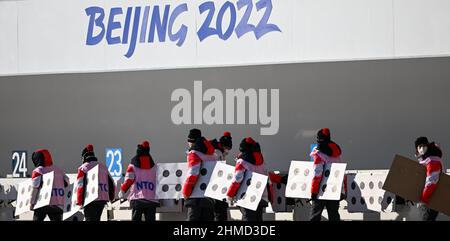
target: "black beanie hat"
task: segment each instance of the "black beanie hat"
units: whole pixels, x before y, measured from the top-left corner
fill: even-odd
[[[417,147],[420,145],[428,145],[429,143],[428,139],[426,138],[428,137],[418,137],[415,142],[415,147],[417,151]]]
[[[240,146],[239,148],[240,152],[253,152],[253,150],[256,145],[256,142],[250,137],[246,137],[248,138],[245,138],[241,141]]]
[[[219,139],[219,141],[223,147],[229,147],[227,148],[232,149],[232,140],[231,133],[229,132],[224,132],[223,136]]]
[[[137,155],[139,156],[146,155],[150,155],[150,145],[149,141],[146,140],[144,141],[140,144],[138,144],[137,149]]]
[[[330,130],[328,128],[324,128],[320,130],[319,130],[317,134],[317,140],[318,142],[331,141],[331,137]]]
[[[202,137],[202,134],[200,130],[198,129],[191,129],[189,132],[188,138],[188,142],[194,143],[196,140]]]
[[[94,151],[93,146],[92,144],[88,144],[83,150],[81,155],[84,161],[85,160],[87,161],[94,158],[96,159]]]

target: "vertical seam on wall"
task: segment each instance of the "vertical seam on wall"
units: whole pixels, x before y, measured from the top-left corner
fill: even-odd
[[[394,1],[396,0],[393,0],[391,1],[392,5],[392,34],[393,34],[392,38],[393,52],[393,56],[396,57],[397,57],[395,42],[396,41],[395,32],[395,6]]]
[[[17,37],[16,44],[16,73],[20,73],[19,64],[20,60],[19,51],[19,17],[19,2],[16,2],[16,13],[17,11],[16,18],[16,39]]]

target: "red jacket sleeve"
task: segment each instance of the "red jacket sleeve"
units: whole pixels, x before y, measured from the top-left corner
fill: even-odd
[[[434,161],[430,161],[426,166],[426,179],[424,188],[422,192],[421,198],[421,202],[428,204],[429,204],[430,199],[434,192],[437,186],[437,184],[439,180],[439,176],[442,171],[442,166],[440,162]]]
[[[235,171],[232,183],[228,189],[227,194],[228,197],[235,197],[237,192],[239,189],[241,182],[243,181],[246,169],[245,168],[241,163],[238,163],[235,168]]]
[[[76,204],[80,206],[83,205],[84,199],[85,180],[86,173],[85,173],[80,169],[78,170],[77,179],[77,199]]]
[[[121,186],[121,191],[126,192],[127,192],[130,187],[135,181],[135,173],[133,167],[130,165],[129,165],[126,171],[125,180],[124,182]]]
[[[322,179],[324,162],[323,161],[320,157],[319,155],[314,155],[314,167],[313,165],[314,171],[314,176],[312,182],[311,189],[311,193],[314,194],[318,194],[319,192],[320,184]]]
[[[188,167],[188,175],[183,187],[182,191],[184,196],[189,197],[190,197],[195,186],[197,182],[200,171],[202,160],[194,153],[189,153],[187,157]]]

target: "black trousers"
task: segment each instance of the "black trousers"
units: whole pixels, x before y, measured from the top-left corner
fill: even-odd
[[[328,217],[329,221],[340,221],[340,216],[338,211],[339,209],[339,205],[340,201],[336,200],[313,200],[312,203],[311,216],[310,221],[321,221],[322,213],[325,207],[327,209]]]
[[[94,201],[84,207],[84,211],[85,221],[100,221],[103,210],[107,202],[105,201]]]
[[[263,208],[267,205],[264,205],[263,201],[261,201],[256,211],[240,207],[240,210],[242,214],[242,221],[263,221]]]
[[[436,221],[437,217],[439,213],[438,211],[431,209],[424,205],[423,204],[420,208],[420,210],[422,214],[422,221]]]
[[[156,219],[156,209],[159,205],[157,203],[146,200],[134,200],[130,201],[130,206],[132,209],[132,221],[142,221],[142,216],[146,217],[145,218],[145,221],[155,221]]]
[[[228,219],[228,204],[227,202],[215,200],[214,207],[214,220],[217,221],[227,221]]]
[[[187,221],[214,221],[214,200],[209,198],[196,198],[194,199],[190,199],[186,200],[186,205],[184,205],[188,208],[187,213]]]
[[[34,210],[33,221],[44,221],[44,220],[48,214],[50,220],[53,221],[62,221],[63,217],[63,210],[57,206],[45,206]]]

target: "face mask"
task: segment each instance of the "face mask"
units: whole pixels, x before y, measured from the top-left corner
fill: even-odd
[[[424,155],[427,151],[427,147],[425,146],[422,146],[418,147],[418,153],[420,156]]]

